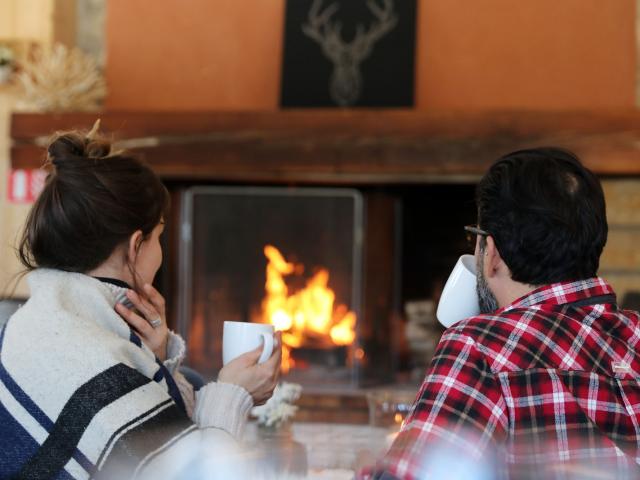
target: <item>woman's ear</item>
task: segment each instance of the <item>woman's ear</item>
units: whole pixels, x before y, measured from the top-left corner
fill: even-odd
[[[135,264],[140,246],[143,240],[143,234],[141,230],[136,230],[130,237],[128,244],[127,254],[127,258],[130,263]]]

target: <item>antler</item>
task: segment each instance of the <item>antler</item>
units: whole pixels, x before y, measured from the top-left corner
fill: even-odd
[[[314,40],[321,45],[324,53],[333,60],[337,60],[340,51],[344,49],[345,45],[341,36],[341,23],[336,21],[334,25],[330,21],[332,16],[338,11],[339,7],[337,3],[331,4],[321,13],[322,0],[314,0],[308,15],[308,22],[302,26],[302,30],[306,35]]]
[[[393,0],[383,0],[383,6],[379,6],[376,0],[367,0],[367,6],[376,18],[376,20],[366,33],[364,27],[359,23],[356,30],[356,35],[352,43],[353,54],[359,58],[364,59],[369,55],[374,44],[396,26],[398,20],[393,11]]]

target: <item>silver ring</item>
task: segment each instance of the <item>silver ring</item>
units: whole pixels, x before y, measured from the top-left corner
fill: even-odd
[[[161,317],[158,317],[148,322],[150,323],[150,324],[154,329],[158,327],[162,324],[162,320]]]

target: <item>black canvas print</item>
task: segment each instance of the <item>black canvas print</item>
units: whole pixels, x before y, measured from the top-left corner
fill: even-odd
[[[282,107],[349,107],[354,106],[387,107],[412,106],[414,95],[414,68],[416,0],[287,0],[281,103]]]

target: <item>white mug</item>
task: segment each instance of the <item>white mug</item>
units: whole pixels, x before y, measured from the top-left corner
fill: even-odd
[[[443,290],[437,309],[436,315],[440,323],[448,328],[459,321],[472,316],[478,315],[480,311],[476,286],[477,285],[475,256],[466,254],[459,258],[448,279]]]
[[[257,323],[253,323],[229,321],[225,321],[223,332],[223,366],[243,354],[257,348],[263,343],[263,350],[257,363],[263,363],[272,356],[274,344],[274,329],[273,325]]]

